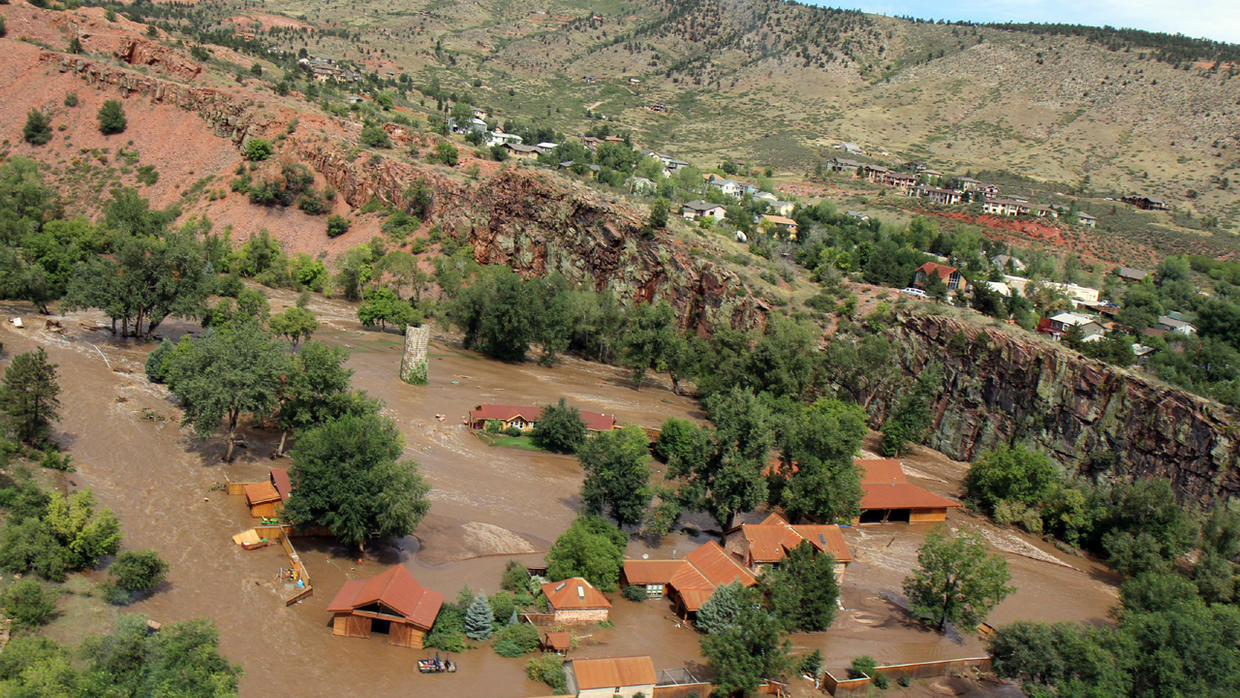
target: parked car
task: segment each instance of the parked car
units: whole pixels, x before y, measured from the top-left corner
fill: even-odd
[[[915,297],[924,299],[927,298],[927,294],[922,290],[918,288],[914,287],[907,287],[903,289],[902,288],[901,292]]]

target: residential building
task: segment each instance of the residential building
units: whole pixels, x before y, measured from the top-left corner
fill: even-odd
[[[648,698],[654,695],[657,678],[651,658],[647,656],[637,657],[574,659],[564,664],[564,669],[568,693],[579,698],[635,698],[640,695]]]
[[[648,598],[668,598],[678,615],[687,618],[696,613],[709,598],[717,586],[735,582],[747,587],[757,583],[754,574],[716,542],[712,540],[700,546],[681,559],[671,560],[625,560],[621,575],[621,583],[625,586],[631,585],[644,587]]]
[[[835,172],[841,172],[856,175],[865,168],[865,164],[854,160],[842,158],[833,158],[826,163],[829,170]]]
[[[838,526],[813,524],[792,525],[777,514],[771,514],[759,524],[742,524],[724,533],[724,545],[727,552],[737,558],[756,575],[760,575],[769,569],[781,564],[791,550],[804,542],[809,542],[817,553],[830,553],[836,561],[835,571],[837,582],[842,582],[847,565],[852,561],[851,553]]]
[[[725,195],[735,198],[740,198],[742,194],[742,186],[737,182],[730,179],[718,177],[712,174],[707,181],[708,185],[718,190]]]
[[[548,153],[555,149],[559,145],[552,142],[541,142],[533,146],[538,149],[540,153]]]
[[[521,144],[522,140],[520,136],[516,134],[507,133],[500,131],[495,131],[490,133],[485,143],[488,148],[496,145],[517,144]]]
[[[1183,315],[1173,312],[1158,317],[1156,325],[1157,329],[1169,332],[1176,332],[1185,335],[1195,335],[1197,330],[1194,325],[1186,321]]]
[[[510,156],[517,159],[536,159],[542,152],[535,146],[530,146],[512,142],[505,142],[503,146]]]
[[[1087,227],[1095,228],[1098,220],[1096,217],[1083,211],[1078,211],[1077,218],[1078,223]]]
[[[766,214],[761,215],[761,224],[770,224],[777,231],[787,234],[790,239],[796,239],[798,230],[798,225],[795,220],[782,216]]]
[[[957,268],[934,262],[927,262],[915,271],[913,286],[924,289],[929,274],[933,273],[943,281],[949,291],[967,291],[968,282]]]
[[[488,422],[497,421],[504,430],[515,428],[523,432],[531,432],[536,422],[541,418],[543,411],[542,407],[526,405],[510,405],[480,404],[469,412],[467,422],[473,430],[483,430]],[[610,431],[616,427],[616,418],[612,415],[580,410],[580,415],[588,430],[593,431]]]
[[[790,217],[795,209],[795,203],[790,201],[777,200],[771,203],[771,209],[773,213],[781,216]]]
[[[1073,312],[1064,312],[1049,318],[1043,318],[1039,323],[1037,330],[1058,340],[1073,327],[1077,327],[1080,331],[1082,339],[1086,339],[1090,337],[1104,335],[1105,330],[1099,322],[1089,316]]]
[[[863,155],[864,153],[860,147],[852,143],[842,143],[834,147],[853,155]]]
[[[328,606],[327,611],[333,614],[332,629],[335,636],[365,638],[376,632],[389,634],[389,644],[420,649],[441,608],[444,598],[440,593],[421,586],[405,567],[398,565],[370,580],[347,580]]]
[[[722,205],[709,202],[702,200],[696,200],[685,203],[682,208],[681,214],[683,218],[690,220],[695,220],[704,216],[719,220],[723,219],[726,213],[726,208]]]
[[[599,623],[607,620],[611,604],[606,597],[585,579],[579,576],[556,582],[549,582],[541,585],[541,590],[546,599],[555,624],[590,623]]]
[[[919,185],[909,190],[909,196],[927,199],[930,203],[941,205],[953,205],[959,203],[961,198],[961,192],[957,190],[925,185]]]
[[[945,521],[948,509],[961,507],[959,503],[941,496],[908,482],[899,459],[858,459],[854,462],[860,473],[862,492],[861,513],[856,522],[861,523],[905,522],[910,523],[937,523]]]
[[[1166,210],[1170,208],[1168,204],[1163,199],[1141,194],[1135,194],[1122,197],[1120,200],[1143,210]]]
[[[1030,204],[1027,202],[1015,199],[999,198],[987,198],[983,203],[983,211],[988,214],[995,215],[1013,216],[1029,214],[1032,210]]]
[[[1134,268],[1121,266],[1117,268],[1116,273],[1122,281],[1139,283],[1149,276],[1149,272]]]
[[[771,205],[779,199],[772,193],[764,191],[759,191],[753,194],[753,199],[757,201],[764,201]]]

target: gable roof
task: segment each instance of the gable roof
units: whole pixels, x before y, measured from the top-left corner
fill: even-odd
[[[343,613],[374,604],[381,604],[407,619],[414,626],[429,630],[438,614],[444,599],[442,594],[421,586],[406,568],[398,565],[368,580],[351,580],[345,583],[327,608],[328,612]]]
[[[903,482],[907,481],[902,469],[900,461],[896,459],[856,459],[853,464],[859,469],[861,484],[889,484],[895,482]]]
[[[282,500],[286,500],[291,492],[292,487],[287,469],[283,468],[272,468],[269,473],[270,479]]]
[[[962,506],[957,502],[940,496],[907,481],[899,460],[895,459],[855,459],[854,463],[860,471],[862,490],[862,497],[860,505],[862,510],[879,509],[929,508],[952,508]]]
[[[720,208],[725,208],[722,204],[717,204],[702,200],[696,200],[685,203],[682,207],[700,212],[704,212]]]
[[[717,542],[710,540],[687,555],[683,558],[691,564],[707,579],[715,585],[720,585],[738,581],[745,586],[750,586],[756,581],[751,573],[731,556],[727,554]]]
[[[573,659],[571,663],[578,690],[586,690],[652,685],[658,682],[650,656],[632,657],[589,659]]]
[[[717,586],[728,583],[737,582],[747,587],[757,583],[752,573],[730,555],[716,542],[712,540],[700,546],[683,558],[675,560],[624,560],[624,574],[629,583],[643,585],[662,583],[676,591],[688,612],[696,612],[710,597]]]
[[[279,493],[269,480],[255,483],[248,483],[244,485],[244,492],[247,500],[247,504],[252,505],[281,501],[281,497]]]
[[[838,562],[851,562],[852,556],[837,525],[821,524],[792,525],[779,515],[773,513],[759,524],[744,524],[727,533],[739,530],[746,540],[752,561],[761,564],[781,562],[789,551],[806,541],[810,542],[818,551],[831,553]]]
[[[611,604],[604,595],[583,578],[579,577],[574,577],[556,582],[549,582],[541,585],[542,592],[547,598],[551,607],[556,610],[572,610],[610,608]]]
[[[1134,268],[1121,266],[1117,271],[1117,275],[1122,278],[1140,281],[1144,279],[1150,273],[1146,271]]]
[[[783,216],[767,214],[763,214],[762,219],[765,221],[778,225],[793,227],[797,227],[798,225],[796,221],[792,219]]]
[[[934,273],[941,279],[945,279],[951,276],[951,274],[957,272],[957,268],[931,261],[919,266],[916,271],[924,272],[926,274]]]
[[[529,405],[510,405],[480,404],[469,412],[469,422],[495,420],[506,421],[519,417],[530,423],[537,422],[543,414],[543,408]],[[579,410],[579,414],[587,429],[593,431],[607,431],[615,428],[616,422],[614,415],[608,415],[591,411]]]

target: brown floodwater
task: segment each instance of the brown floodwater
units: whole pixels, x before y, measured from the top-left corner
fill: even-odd
[[[129,608],[165,622],[209,616],[219,628],[222,652],[246,670],[240,689],[244,696],[286,692],[307,696],[366,695],[522,696],[547,694],[546,686],[525,679],[522,660],[500,658],[486,646],[454,657],[461,669],[453,675],[418,675],[413,662],[425,653],[387,645],[382,635],[363,640],[332,637],[325,608],[344,580],[372,576],[392,564],[404,564],[422,584],[454,598],[463,585],[493,593],[508,559],[535,563],[575,517],[582,474],[573,457],[486,446],[461,423],[466,412],[477,403],[544,404],[563,396],[580,408],[615,414],[620,422],[656,427],[669,416],[701,419],[696,403],[656,384],[635,390],[623,370],[567,359],[554,368],[487,361],[440,334],[431,341],[430,385],[413,387],[396,380],[402,347],[400,335],[361,329],[347,303],[315,298],[310,308],[322,322],[318,339],[350,347],[355,386],[383,400],[407,440],[406,457],[418,461],[432,488],[432,509],[413,536],[373,550],[361,562],[329,539],[297,539],[295,543],[313,581],[315,594],[290,608],[283,605],[287,590],[274,579],[287,558],[275,547],[246,552],[232,543],[229,536],[253,525],[241,497],[225,495],[220,483],[261,479],[272,464],[277,435],[251,430],[234,464],[223,464],[221,440],[200,441],[179,425],[180,414],[163,387],[150,385],[141,369],[150,345],[136,345],[91,327],[104,323],[97,313],[77,313],[62,317],[64,335],[43,330],[43,320],[22,303],[0,304],[2,317],[21,315],[28,325],[19,331],[6,322],[0,338],[10,356],[42,344],[59,368],[63,410],[56,436],[72,455],[77,471],[67,478],[71,488],[93,488],[98,500],[121,517],[127,548],[154,548],[171,564],[168,581],[155,595]],[[821,648],[833,673],[858,654],[871,654],[884,663],[980,655],[982,646],[975,638],[945,638],[911,623],[898,604],[900,581],[915,564],[916,548],[928,527],[892,524],[851,529],[846,535],[857,559],[848,569],[841,601],[845,609],[828,632],[792,636],[796,649]],[[991,617],[1001,623],[1018,618],[1103,622],[1115,599],[1113,581],[1097,565],[955,512],[950,523],[981,527],[1010,561],[1017,590]],[[612,628],[581,628],[582,643],[572,656],[652,655],[656,668],[687,667],[699,675],[703,669],[695,631],[679,625],[664,602],[629,603],[616,595]],[[906,461],[915,482],[941,493],[956,495],[965,466],[921,448]],[[680,557],[706,538],[680,534],[656,543],[632,541],[630,556]],[[196,325],[172,322],[159,328],[168,337],[199,331]],[[267,291],[276,307],[292,302],[292,294]]]

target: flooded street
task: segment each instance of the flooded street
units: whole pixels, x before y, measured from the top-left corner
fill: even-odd
[[[227,496],[221,483],[262,480],[270,466],[289,467],[289,459],[271,461],[278,434],[251,431],[234,464],[222,464],[223,440],[199,441],[179,424],[180,414],[163,387],[150,385],[143,371],[144,354],[155,345],[131,345],[91,326],[104,320],[94,313],[63,316],[64,336],[43,329],[43,320],[21,304],[0,304],[0,315],[22,315],[28,325],[19,331],[6,322],[0,335],[7,357],[43,345],[58,368],[63,409],[57,435],[78,470],[67,477],[72,488],[93,488],[99,501],[121,517],[127,548],[155,548],[170,564],[168,583],[150,598],[129,608],[166,623],[207,616],[219,626],[222,652],[245,669],[241,694],[522,696],[548,694],[546,686],[525,679],[522,660],[500,658],[487,647],[454,656],[461,669],[454,675],[418,675],[413,664],[424,652],[387,645],[382,635],[363,640],[332,637],[326,606],[345,580],[374,576],[391,564],[404,564],[422,584],[453,599],[462,585],[492,593],[509,558],[535,563],[575,517],[582,474],[574,457],[486,446],[461,423],[466,412],[478,403],[547,404],[563,396],[578,408],[616,415],[618,422],[657,427],[669,416],[701,419],[696,403],[655,385],[634,390],[624,371],[570,359],[553,368],[505,364],[481,358],[438,334],[430,342],[430,386],[408,386],[396,378],[402,347],[400,335],[360,329],[349,304],[316,298],[310,308],[322,323],[316,338],[351,348],[354,386],[382,400],[407,439],[406,457],[418,461],[431,487],[432,509],[413,536],[370,552],[362,564],[329,539],[294,539],[316,589],[313,596],[289,608],[275,576],[288,560],[276,546],[248,552],[232,543],[229,536],[254,525],[240,496]],[[915,564],[916,548],[928,527],[889,524],[849,529],[845,534],[856,560],[849,568],[836,624],[826,633],[793,635],[795,648],[821,648],[831,671],[839,673],[853,656],[869,653],[882,663],[972,656],[983,652],[977,638],[948,639],[912,623],[898,607],[900,582]],[[981,526],[1009,561],[1017,591],[994,612],[992,624],[1021,618],[1102,622],[1116,598],[1110,577],[1094,563],[989,525],[963,512],[953,512],[948,523]],[[677,623],[663,602],[631,603],[614,594],[613,628],[586,627],[575,634],[589,635],[571,656],[653,655],[656,669],[686,666],[699,674],[698,635]],[[920,448],[905,464],[913,483],[956,497],[965,466]],[[630,543],[630,554],[666,558],[683,555],[703,540],[677,535],[652,548],[640,541]],[[159,327],[167,337],[198,331],[197,325],[178,322]],[[294,294],[266,289],[275,311],[292,302]],[[79,638],[54,625],[51,632],[74,644]]]

